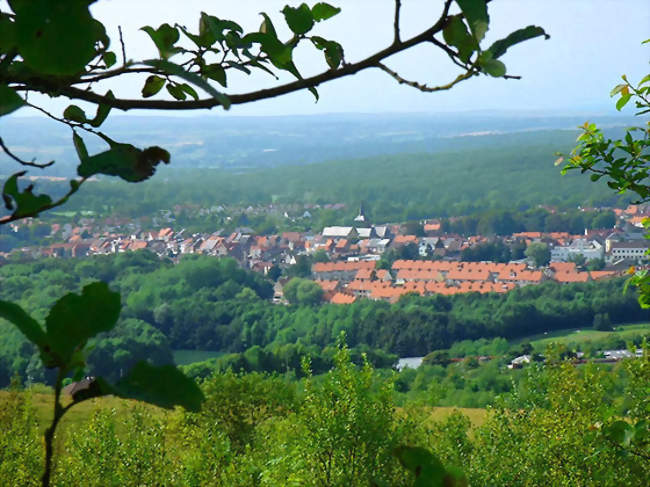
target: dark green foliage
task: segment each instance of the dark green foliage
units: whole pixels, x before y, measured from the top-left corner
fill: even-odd
[[[546,266],[550,263],[551,253],[548,244],[540,242],[533,242],[526,248],[525,254],[528,258],[532,259],[536,267]]]
[[[318,284],[313,281],[296,277],[292,279],[284,286],[283,291],[285,298],[292,304],[303,306],[313,306],[321,303],[323,295],[323,290]]]
[[[334,213],[323,210],[302,224],[319,231],[326,225],[347,224],[360,200],[364,201],[373,222],[400,221],[437,217],[480,215],[481,231],[486,234],[508,234],[519,231],[568,231],[581,234],[585,228],[600,228],[606,221],[594,224],[592,219],[597,213],[576,211],[577,206],[618,206],[627,204],[631,199],[615,195],[603,184],[594,185],[574,174],[563,178],[548,161],[549,154],[572,143],[570,135],[554,134],[537,134],[535,142],[524,135],[515,135],[506,142],[498,138],[494,147],[470,148],[451,153],[387,155],[354,160],[339,160],[299,167],[288,166],[239,174],[217,169],[166,170],[167,176],[179,184],[171,185],[155,179],[136,187],[117,182],[102,181],[93,185],[93,191],[75,195],[68,205],[71,210],[92,210],[101,214],[118,214],[130,217],[146,216],[159,209],[167,209],[179,204],[208,208],[216,204],[244,206],[262,204],[345,203],[349,211]],[[452,232],[478,234],[478,220],[465,228],[460,227],[462,222],[444,228]],[[541,204],[572,210],[570,214],[553,216],[547,211],[535,207]],[[282,219],[273,222],[277,225],[289,225]],[[202,220],[195,216],[192,221]]]
[[[98,336],[94,342],[98,352],[89,356],[90,365],[109,372],[112,379],[119,379],[119,371],[150,352],[153,364],[162,364],[170,349],[208,350],[238,354],[221,360],[218,369],[224,370],[231,363],[234,370],[298,370],[300,357],[316,346],[314,359],[344,331],[353,350],[363,345],[373,350],[381,349],[399,356],[423,356],[434,350],[447,348],[460,340],[497,337],[508,339],[560,329],[591,326],[596,314],[608,313],[613,324],[649,320],[648,312],[640,308],[633,293],[622,294],[624,281],[620,279],[564,285],[550,282],[514,290],[504,295],[467,294],[454,296],[405,297],[396,304],[360,300],[350,305],[274,305],[268,301],[272,296],[272,283],[258,274],[244,271],[233,260],[188,256],[175,266],[146,251],[73,260],[43,259],[29,263],[6,265],[0,268],[0,298],[17,302],[35,318],[43,320],[57,297],[68,291],[78,291],[88,279],[101,277],[122,294],[124,303],[122,330],[125,334],[122,341],[114,334]],[[32,360],[35,349],[17,335],[2,333],[0,338],[13,345],[0,348],[0,375],[6,385],[14,371],[43,381],[45,371],[38,367],[38,357]],[[280,353],[280,348],[299,341],[304,348]],[[242,362],[245,350],[258,346],[246,360]],[[304,282],[311,289],[315,289],[312,282]]]
[[[601,331],[612,331],[612,324],[608,313],[597,313],[594,317],[593,324],[593,329]]]

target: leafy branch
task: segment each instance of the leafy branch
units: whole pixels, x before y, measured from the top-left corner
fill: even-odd
[[[74,406],[86,400],[110,394],[125,398],[142,400],[161,407],[170,408],[179,405],[191,411],[198,411],[204,396],[196,384],[171,365],[155,367],[141,361],[123,378],[115,385],[110,384],[100,377],[88,378],[85,387],[79,387],[72,395],[72,402],[63,407],[61,400],[63,379],[72,374],[78,380],[82,379],[85,365],[86,345],[89,339],[100,333],[110,331],[116,324],[121,307],[119,294],[111,291],[104,282],[95,282],[84,287],[80,295],[69,293],[58,300],[50,310],[43,327],[17,304],[0,300],[0,317],[14,324],[39,350],[41,359],[46,368],[57,369],[52,421],[44,433],[45,457],[42,486],[50,485],[56,428],[64,415]]]
[[[11,11],[0,11],[0,25],[3,35],[0,51],[0,117],[25,106],[36,108],[52,118],[71,127],[94,133],[106,141],[113,152],[111,162],[88,155],[77,138],[73,138],[80,160],[79,175],[86,178],[94,174],[117,175],[128,181],[139,181],[153,174],[157,161],[169,162],[169,155],[160,148],[152,148],[160,157],[144,171],[134,162],[116,171],[119,144],[95,129],[101,126],[112,109],[183,110],[209,109],[255,102],[306,89],[318,99],[317,86],[373,68],[381,69],[398,82],[426,92],[442,91],[479,74],[512,79],[520,77],[507,74],[505,65],[498,59],[512,46],[535,37],[549,37],[542,28],[534,26],[519,29],[485,49],[480,46],[489,25],[488,0],[445,0],[440,14],[428,28],[405,40],[400,35],[401,0],[396,0],[393,21],[394,38],[390,44],[360,61],[346,62],[344,48],[339,42],[313,34],[317,25],[339,14],[341,9],[324,2],[284,7],[281,12],[291,33],[289,39],[280,39],[269,15],[261,12],[262,22],[257,31],[247,32],[236,22],[201,12],[198,31],[193,31],[179,24],[142,27],[158,51],[157,59],[128,60],[121,27],[118,34],[123,65],[117,67],[117,54],[111,50],[111,41],[103,25],[91,16],[87,2],[74,0],[65,3],[36,0],[32,2],[9,2]],[[441,49],[462,72],[451,82],[433,87],[424,82],[412,81],[385,64],[389,58],[422,44]],[[232,69],[251,75],[255,71],[261,71],[278,79],[281,72],[290,73],[296,80],[265,89],[242,93],[225,93]],[[88,117],[79,106],[71,104],[59,118],[27,100],[29,92],[87,102],[97,107],[95,117]],[[312,76],[304,77],[294,62],[293,51],[305,42],[323,54],[327,69]],[[125,77],[145,76],[141,99],[124,98],[109,91],[102,93],[97,89],[98,84]],[[54,206],[51,200],[40,207],[21,210],[1,220],[0,224],[23,217],[33,216]],[[8,150],[3,141],[0,147],[17,163],[37,169],[50,166],[20,159]],[[173,100],[158,98],[164,87]],[[449,15],[454,2],[461,9],[459,14]],[[12,196],[3,193],[5,201]]]

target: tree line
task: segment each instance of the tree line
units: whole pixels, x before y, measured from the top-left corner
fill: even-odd
[[[269,367],[254,366],[250,370],[282,370],[287,358],[273,357],[272,348],[296,344],[321,350],[335,343],[341,332],[345,332],[350,348],[366,347],[401,356],[423,356],[433,350],[446,348],[460,340],[496,337],[510,339],[546,331],[592,325],[595,315],[608,314],[613,324],[649,320],[648,311],[641,309],[633,292],[623,293],[624,279],[562,285],[552,282],[516,289],[504,295],[471,293],[452,296],[405,296],[395,304],[361,299],[350,305],[312,304],[274,305],[269,300],[273,292],[272,283],[261,275],[241,269],[234,260],[199,256],[185,256],[177,266],[146,251],[69,260],[43,259],[0,267],[0,297],[20,303],[38,319],[43,319],[52,303],[67,291],[75,291],[92,279],[100,278],[124,296],[119,331],[98,338],[89,358],[90,368],[116,378],[138,359],[148,358],[160,364],[170,360],[170,349],[192,349],[241,354],[246,352],[264,362],[264,354],[272,356]],[[36,352],[15,329],[1,322],[2,383],[6,385],[14,372],[38,381],[49,381]]]

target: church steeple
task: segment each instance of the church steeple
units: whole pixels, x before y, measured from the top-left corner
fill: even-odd
[[[365,213],[363,201],[360,204],[359,212],[358,216],[354,218],[354,222],[365,223],[367,222],[367,219]]]

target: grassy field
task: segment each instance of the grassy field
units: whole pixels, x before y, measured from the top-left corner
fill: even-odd
[[[437,421],[443,420],[455,411],[459,411],[468,417],[471,422],[472,426],[476,427],[480,426],[485,422],[487,414],[487,410],[482,408],[468,408],[446,407],[434,407],[431,416],[432,420]]]
[[[80,428],[91,416],[97,409],[114,409],[118,415],[127,414],[136,406],[145,407],[152,416],[160,416],[177,413],[137,401],[123,399],[112,396],[90,399],[79,404],[69,410],[61,421],[59,429],[64,435],[66,430]],[[39,427],[44,430],[51,420],[52,416],[52,407],[53,393],[44,391],[39,385],[39,392],[31,392],[31,402],[35,410]],[[485,422],[487,410],[479,408],[433,407],[430,419],[437,421],[443,420],[454,411],[458,410],[467,416],[474,427],[480,426]],[[10,393],[6,390],[0,390],[0,408]]]
[[[189,350],[180,349],[173,351],[173,356],[174,360],[177,365],[187,365],[196,362],[198,362],[221,356],[224,353],[220,352],[211,351]]]
[[[643,324],[638,324],[622,325],[616,326],[614,331],[611,332],[599,331],[587,328],[579,329],[567,329],[531,336],[521,340],[529,341],[537,351],[544,351],[547,345],[551,343],[560,343],[562,344],[591,341],[604,338],[610,335],[614,335],[619,338],[626,339],[638,335],[650,335],[650,322]]]

